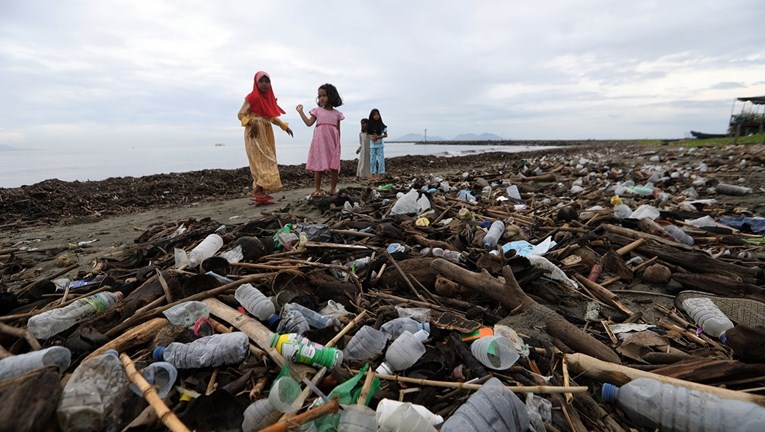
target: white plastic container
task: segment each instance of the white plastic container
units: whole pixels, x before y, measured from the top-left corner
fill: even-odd
[[[91,431],[102,430],[105,425],[104,420],[111,411],[121,388],[127,384],[128,380],[117,352],[112,349],[105,353],[82,362],[75,370],[65,386],[58,404],[57,413],[58,422],[62,431]]]
[[[58,367],[60,373],[69,367],[71,360],[71,353],[68,348],[59,346],[53,346],[44,349],[7,357],[0,360],[0,381],[18,376],[30,371],[40,369],[49,366],[54,365]]]
[[[209,235],[188,253],[189,266],[194,267],[198,265],[207,258],[211,257],[220,250],[223,245],[223,239],[217,234],[214,233]]]
[[[55,335],[64,331],[96,314],[104,311],[110,308],[115,304],[122,300],[123,296],[121,292],[103,292],[78,300],[66,306],[44,312],[29,318],[27,323],[28,329],[37,339],[47,339]]]
[[[501,220],[497,220],[492,223],[488,231],[484,237],[483,242],[483,247],[486,249],[494,249],[504,233],[505,229],[505,225]]]
[[[180,369],[211,367],[239,363],[245,359],[249,352],[249,338],[245,333],[239,332],[230,332],[232,333],[217,334],[200,338],[188,344],[174,342],[166,347],[162,346],[155,348],[152,356],[155,361],[165,361]]]
[[[523,432],[528,430],[530,421],[526,405],[511,391],[504,386],[497,378],[491,378],[446,420],[441,428],[441,432],[465,432],[469,431],[492,432]]]
[[[695,323],[707,334],[725,341],[724,335],[726,331],[734,327],[733,323],[709,298],[701,297],[685,299],[682,304],[683,308]]]
[[[181,303],[162,312],[171,324],[186,328],[190,328],[201,318],[209,318],[209,307],[205,303],[198,301],[186,301],[188,302]]]
[[[471,351],[474,357],[480,361],[486,367],[497,370],[505,370],[510,368],[518,360],[519,356],[512,341],[502,336],[485,336],[474,341],[471,346]]]
[[[393,372],[404,370],[415,364],[420,357],[425,354],[426,349],[423,343],[428,338],[429,334],[423,330],[421,330],[413,334],[408,331],[404,331],[388,348],[385,355],[385,361],[377,368],[376,372],[383,374],[393,374]]]
[[[356,360],[360,361],[372,359],[384,351],[387,343],[387,335],[381,331],[369,326],[365,325],[358,330],[351,339],[343,351],[344,358],[348,360]]]
[[[275,314],[275,307],[272,301],[259,290],[250,284],[243,284],[238,287],[235,292],[235,299],[251,314],[261,321],[268,322]]]
[[[443,417],[433,413],[427,408],[421,405],[387,399],[383,399],[378,404],[376,412],[377,423],[381,431],[400,431],[422,432],[435,430],[433,427],[443,423]]]
[[[603,401],[616,402],[629,418],[640,426],[652,429],[658,428],[663,431],[686,432],[706,431],[759,432],[765,427],[765,408],[750,402],[727,399],[701,391],[673,385],[649,378],[638,378],[621,387],[605,384],[602,390]]]
[[[389,339],[394,340],[405,330],[413,334],[420,330],[424,330],[430,334],[430,328],[429,323],[422,323],[410,317],[401,317],[389,321],[383,324],[380,328],[381,331],[387,335]]]

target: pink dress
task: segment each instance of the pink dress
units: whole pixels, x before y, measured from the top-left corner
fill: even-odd
[[[339,121],[344,119],[344,115],[336,109],[329,110],[319,107],[315,107],[308,112],[317,118],[316,123],[306,165],[306,169],[313,172],[334,171],[340,171],[340,166],[341,147],[340,144],[340,132],[338,128]]]

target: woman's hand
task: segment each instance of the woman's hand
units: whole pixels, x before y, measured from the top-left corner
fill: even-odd
[[[285,131],[286,133],[292,137],[294,137],[293,132],[288,126]]]
[[[251,139],[255,139],[258,135],[258,129],[257,124],[252,124],[251,127],[251,131],[250,129],[249,135]]]

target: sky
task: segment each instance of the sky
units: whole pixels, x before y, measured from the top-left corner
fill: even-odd
[[[314,106],[318,85],[334,83],[344,100],[343,141],[357,141],[359,120],[378,107],[393,139],[413,132],[450,139],[462,133],[488,133],[515,140],[683,138],[691,130],[724,133],[736,97],[765,95],[765,2],[754,0],[603,1],[599,0],[518,2],[505,0],[463,1],[444,0],[398,1],[223,1],[1,0],[0,5],[0,146],[19,148],[91,148],[95,146],[178,146],[209,143],[242,144],[242,130],[236,115],[258,69],[269,72],[275,93],[296,136],[292,139],[277,129],[277,144],[281,141],[309,142],[313,130],[304,125],[295,111],[295,105]]]

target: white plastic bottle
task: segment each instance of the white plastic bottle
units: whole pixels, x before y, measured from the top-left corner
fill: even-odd
[[[390,375],[397,371],[405,370],[415,364],[420,357],[425,354],[426,350],[423,342],[428,338],[429,334],[423,330],[421,330],[413,334],[408,331],[404,331],[400,336],[393,341],[386,351],[385,360],[376,370],[377,373],[386,374]]]
[[[662,227],[662,228],[674,237],[677,241],[686,245],[691,246],[695,243],[694,238],[687,234],[683,230],[676,226],[669,224],[671,225],[666,225]]]
[[[30,332],[38,339],[47,339],[81,322],[98,313],[103,312],[122,300],[123,296],[122,292],[102,292],[92,296],[78,300],[66,306],[41,313],[29,318],[27,325]]]
[[[486,367],[497,370],[504,370],[508,369],[518,360],[519,356],[512,341],[502,336],[485,336],[474,341],[471,345],[471,353]]]
[[[751,432],[762,431],[765,424],[765,408],[750,402],[722,398],[716,395],[666,383],[650,378],[638,378],[621,387],[605,384],[602,389],[602,399],[607,402],[618,402],[619,406],[632,421],[641,426],[653,429],[658,428],[664,431],[684,432],[707,431]]]
[[[413,334],[420,330],[424,330],[430,334],[430,328],[429,323],[421,323],[409,317],[399,317],[401,318],[396,318],[385,323],[380,327],[380,330],[387,335],[389,339],[394,340],[399,337],[401,333],[406,330]]]
[[[186,301],[188,302],[181,303],[162,312],[171,324],[186,328],[192,327],[200,318],[209,318],[209,307],[205,303],[198,301]]]
[[[223,239],[217,234],[214,233],[209,235],[188,253],[189,266],[194,267],[198,265],[207,258],[211,257],[220,250],[223,245]]]
[[[492,432],[523,432],[528,430],[530,421],[526,405],[511,391],[504,386],[497,378],[491,378],[444,422],[441,428],[441,432],[465,432],[469,431]]]
[[[104,429],[104,420],[111,411],[121,388],[127,384],[127,378],[117,352],[112,349],[103,354],[84,361],[76,368],[63,390],[57,410],[57,418],[62,431],[95,431]]]
[[[295,310],[302,314],[305,318],[310,327],[317,329],[321,329],[329,327],[339,327],[339,322],[336,318],[322,315],[319,313],[311,309],[296,303],[286,303],[283,310],[288,311]]]
[[[720,339],[725,343],[725,332],[735,326],[732,322],[709,298],[701,297],[685,299],[682,304],[683,308],[695,323],[707,334]]]
[[[457,251],[447,250],[437,247],[431,250],[431,252],[434,256],[446,259],[455,263],[460,263],[463,258],[461,254]]]
[[[238,287],[235,292],[235,299],[251,314],[261,321],[271,323],[278,321],[279,317],[275,313],[275,307],[272,301],[259,290],[250,284],[243,284]]]
[[[432,413],[426,406],[393,400],[387,398],[382,400],[377,404],[376,417],[380,430],[405,430],[409,431],[436,430],[432,428],[444,422],[442,416]]]
[[[245,359],[249,352],[249,337],[243,332],[232,332],[203,337],[187,344],[174,342],[166,347],[158,346],[153,352],[152,356],[155,361],[165,361],[180,369],[211,367],[239,363]]]
[[[60,346],[53,346],[44,349],[7,357],[0,360],[0,381],[18,376],[30,371],[40,369],[49,366],[54,365],[58,366],[59,371],[64,371],[69,367],[71,360],[71,353],[68,348]]]
[[[505,227],[504,223],[500,219],[492,223],[488,231],[484,237],[483,244],[484,249],[494,249],[500,239],[504,233]]]
[[[274,424],[281,417],[282,413],[275,408],[267,398],[256,400],[245,409],[242,427],[243,432],[255,432]]]
[[[379,354],[383,352],[387,343],[387,337],[385,333],[372,327],[365,325],[358,330],[351,339],[343,351],[344,358],[348,360],[360,360],[358,361],[368,360],[375,357]]]

